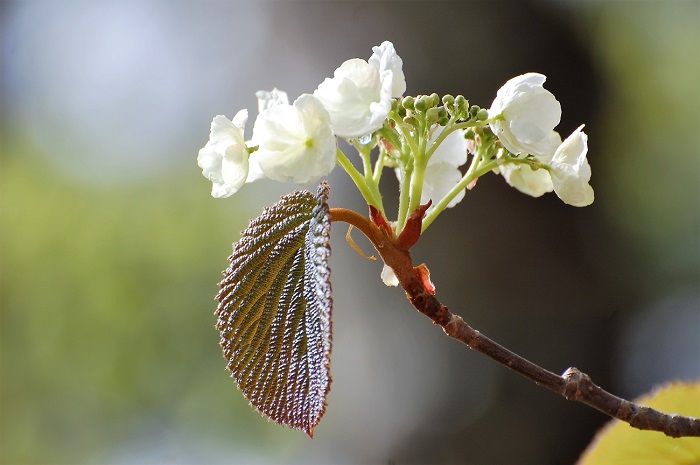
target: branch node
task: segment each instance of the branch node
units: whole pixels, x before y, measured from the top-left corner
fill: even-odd
[[[582,397],[582,391],[585,389],[590,391],[592,390],[590,385],[591,381],[590,377],[574,367],[569,367],[562,375],[562,377],[565,381],[561,394],[568,400],[576,401]]]

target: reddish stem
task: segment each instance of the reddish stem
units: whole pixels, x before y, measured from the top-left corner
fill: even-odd
[[[602,412],[609,416],[626,422],[637,429],[659,431],[671,437],[700,436],[700,419],[673,414],[669,415],[650,408],[638,405],[610,394],[592,382],[589,376],[572,367],[559,376],[531,362],[498,344],[471,327],[459,316],[453,314],[437,299],[425,264],[414,268],[405,240],[400,243],[371,220],[354,211],[340,208],[331,208],[330,212],[331,222],[340,221],[353,225],[367,236],[387,266],[393,269],[409,300],[417,310],[442,327],[447,335],[531,380],[537,384],[563,396],[568,400],[581,402]],[[386,222],[383,217],[377,220],[381,225]],[[424,210],[417,213],[421,220]]]

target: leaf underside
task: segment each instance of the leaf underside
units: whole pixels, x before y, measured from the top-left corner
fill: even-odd
[[[331,317],[332,307],[329,260],[330,254],[330,222],[327,202],[329,186],[324,181],[319,188],[316,196],[305,190],[287,195],[252,221],[234,246],[229,260],[231,264],[223,273],[225,277],[219,284],[216,330],[221,332],[220,344],[228,361],[227,366],[240,389],[255,408],[276,422],[304,431],[311,437],[325,410],[325,400],[330,388]]]

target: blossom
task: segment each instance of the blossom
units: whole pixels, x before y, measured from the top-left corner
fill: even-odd
[[[258,100],[258,113],[261,113],[267,109],[282,104],[289,105],[289,100],[286,92],[276,88],[270,91],[257,91],[255,94]],[[251,154],[249,160],[249,174],[246,182],[251,182],[256,180],[266,178],[259,165],[258,158],[258,152],[256,151]],[[251,145],[257,145],[254,140],[251,140]]]
[[[369,64],[379,69],[380,73],[388,70],[393,72],[391,80],[392,84],[391,91],[391,97],[397,98],[402,96],[406,89],[405,76],[402,69],[403,62],[396,52],[393,44],[389,41],[384,41],[381,45],[372,47],[373,54],[368,61]]]
[[[280,104],[289,104],[288,96],[286,92],[278,89],[274,87],[272,91],[257,91],[255,94],[258,100],[258,112],[261,113],[265,110]]]
[[[282,182],[290,181],[300,184],[306,184],[314,181],[320,177],[329,174],[335,165],[337,154],[336,139],[331,129],[330,116],[318,99],[308,94],[303,94],[292,105],[281,102],[266,109],[256,119],[253,131],[253,143],[258,144],[258,150],[254,152],[261,171],[266,177]]]
[[[399,285],[399,281],[393,269],[388,266],[389,265],[384,264],[381,274],[381,278],[383,282],[386,286],[394,287]]]
[[[330,115],[332,128],[336,135],[346,138],[360,137],[371,133],[381,128],[391,109],[391,101],[393,97],[400,97],[406,89],[405,79],[402,69],[402,60],[396,53],[392,42],[385,41],[379,46],[373,48],[373,54],[368,61],[357,58],[348,60],[335,70],[333,78],[326,78],[313,93],[320,100]]]
[[[547,77],[536,73],[527,73],[511,79],[498,90],[497,95],[488,112],[488,118],[497,118],[490,123],[491,129],[498,137],[505,148],[516,155],[523,153],[537,156],[543,158],[544,163],[548,161],[558,144],[554,145],[551,134],[560,121],[561,117],[561,105],[550,92],[542,87]]]
[[[212,196],[216,198],[223,198],[231,196],[246,182],[249,172],[249,157],[247,147],[243,136],[249,113],[245,109],[238,112],[232,120],[228,120],[224,115],[215,116],[211,124],[209,142],[199,151],[197,162],[204,176],[212,182]]]
[[[557,149],[550,163],[550,172],[554,190],[561,200],[570,205],[581,207],[589,205],[594,201],[594,192],[589,183],[591,176],[591,169],[586,157],[588,150],[587,142],[588,136],[582,131],[583,125],[573,132]]]
[[[521,192],[534,197],[539,197],[546,193],[552,192],[553,188],[552,180],[549,172],[545,169],[541,169],[533,170],[529,165],[521,164],[509,163],[499,166],[500,174],[503,176],[507,183]]]

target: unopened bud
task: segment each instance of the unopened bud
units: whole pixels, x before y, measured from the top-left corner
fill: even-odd
[[[430,96],[431,101],[432,99],[431,107],[435,107],[439,105],[440,103],[440,98],[438,94],[436,93],[432,93]]]
[[[480,107],[476,105],[472,105],[469,109],[469,111],[470,117],[475,118],[477,114],[480,109]]]
[[[428,123],[432,124],[436,123],[439,119],[440,117],[438,109],[433,107],[434,108],[429,108],[426,112],[426,118],[428,122]]]
[[[464,96],[463,95],[459,95],[455,97],[455,106],[457,111],[460,112],[466,110],[468,106],[468,102]]]

